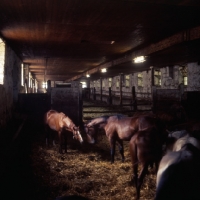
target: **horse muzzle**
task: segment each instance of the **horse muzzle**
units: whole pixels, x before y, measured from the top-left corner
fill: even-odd
[[[94,138],[87,134],[87,142],[91,144],[94,144],[95,142]]]

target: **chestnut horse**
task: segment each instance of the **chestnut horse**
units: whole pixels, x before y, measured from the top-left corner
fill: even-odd
[[[126,141],[130,141],[131,137],[139,130],[144,130],[153,126],[155,126],[156,120],[157,119],[149,115],[145,115],[134,117],[127,117],[123,116],[123,118],[120,114],[120,116],[112,116],[108,118],[106,123],[103,126],[103,128],[109,141],[111,152],[111,163],[114,163],[115,149],[116,142],[117,142],[119,146],[119,150],[122,158],[122,163],[124,160],[124,153],[123,140]],[[86,133],[91,139],[93,136],[89,130],[93,125],[94,127],[94,123],[89,123],[87,124],[86,125],[87,129]],[[98,119],[94,121],[98,121],[100,119]],[[96,126],[99,123],[95,123]]]
[[[81,144],[83,141],[83,140],[79,130],[79,127],[75,126],[75,125],[71,119],[63,113],[61,111],[60,113],[54,110],[49,110],[45,115],[45,120],[44,118],[46,130],[46,142],[48,145],[49,136],[49,132],[47,129],[47,127],[57,132],[58,134],[60,148],[59,146],[59,153],[63,153],[62,148],[62,139],[63,131],[66,130],[73,133],[73,138],[77,139]],[[64,141],[65,152],[67,152],[67,148],[66,137],[63,138],[65,138]],[[53,143],[55,146],[54,140]]]
[[[156,186],[156,191],[155,200],[178,200],[176,199],[187,200],[191,199],[194,200],[199,200],[200,178],[200,144],[198,140],[193,137],[185,136],[176,141],[173,147],[173,151],[169,152],[164,156],[162,158],[159,167],[157,175]]]
[[[125,115],[117,114],[118,115],[109,116],[107,115],[98,117],[93,119],[86,123],[85,122],[84,129],[85,130],[87,137],[87,141],[92,144],[94,144],[96,141],[97,136],[99,129],[104,129],[105,125],[109,122],[116,119],[121,119],[119,118],[125,117]]]

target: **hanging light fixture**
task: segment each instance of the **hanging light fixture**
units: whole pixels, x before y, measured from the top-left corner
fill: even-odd
[[[133,59],[134,61],[134,63],[141,63],[145,61],[145,56],[141,56],[137,57]]]
[[[101,71],[103,73],[107,72],[107,69],[106,68],[102,68]]]

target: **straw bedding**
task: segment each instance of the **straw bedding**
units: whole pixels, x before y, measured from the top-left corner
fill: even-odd
[[[85,141],[82,146],[78,141],[72,139],[72,134],[68,134],[68,145],[66,154],[58,154],[58,143],[54,148],[53,146],[47,147],[45,145],[45,139],[43,134],[41,138],[33,144],[31,157],[33,170],[38,183],[38,192],[48,200],[54,200],[57,196],[74,195],[79,195],[92,200],[111,200],[134,199],[136,193],[135,188],[131,183],[132,168],[129,151],[129,143],[124,141],[125,155],[125,162],[121,163],[121,157],[116,146],[115,164],[110,164],[110,149],[107,138],[104,132],[101,131],[98,136],[98,140],[96,144],[89,144]],[[141,191],[141,199],[153,200],[155,193],[155,187],[156,177],[153,169],[149,169],[149,173],[145,179]],[[97,117],[101,114],[95,114],[93,113],[91,117]],[[82,131],[83,138],[85,139],[85,133]],[[106,108],[98,108],[102,110]]]

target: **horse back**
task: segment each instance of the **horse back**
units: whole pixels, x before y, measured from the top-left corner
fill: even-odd
[[[65,114],[63,113],[58,113],[58,112],[54,110],[52,110],[48,111],[45,115],[45,124],[46,124],[52,129],[56,131],[60,131],[63,127],[63,121],[62,123],[64,116],[65,118]]]

